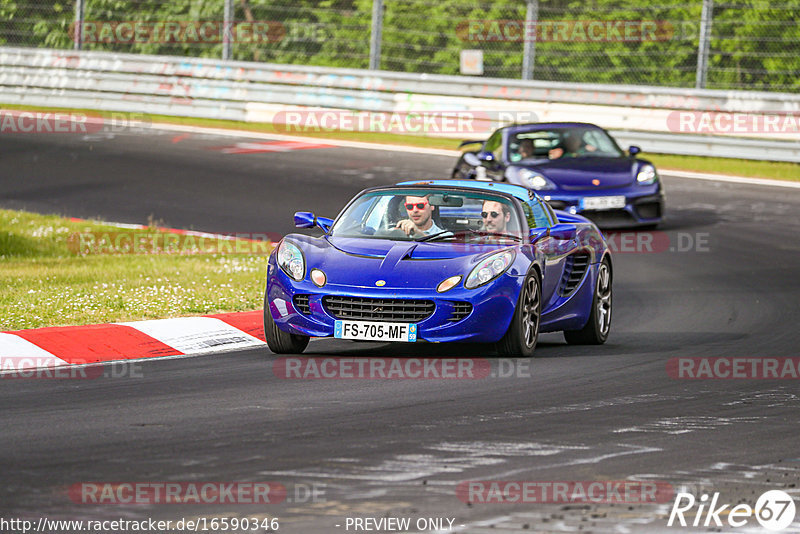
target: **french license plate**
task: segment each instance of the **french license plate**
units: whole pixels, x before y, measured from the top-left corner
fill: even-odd
[[[581,208],[587,210],[606,210],[624,208],[626,204],[626,196],[599,196],[597,197],[584,197],[581,201]]]
[[[417,325],[412,323],[394,323],[363,321],[335,320],[334,338],[376,341],[407,342],[415,342],[417,339]]]

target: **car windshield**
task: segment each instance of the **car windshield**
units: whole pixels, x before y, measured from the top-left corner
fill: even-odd
[[[511,162],[516,162],[524,160],[558,159],[564,157],[621,157],[625,155],[613,139],[603,130],[597,128],[583,127],[572,127],[570,128],[555,128],[531,131],[521,131],[509,136],[507,151]]]
[[[508,197],[476,191],[412,188],[371,191],[355,199],[337,219],[330,232],[332,236],[416,241],[511,242],[521,242],[523,220],[516,205]]]

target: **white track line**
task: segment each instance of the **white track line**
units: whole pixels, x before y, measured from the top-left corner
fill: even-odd
[[[674,170],[661,168],[659,172],[664,175],[701,180],[735,183],[764,186],[800,189],[800,182],[774,180],[714,174]]]
[[[320,138],[295,136],[219,128],[202,127],[164,123],[155,123],[150,126],[155,129],[170,131],[217,135],[238,138],[297,141],[321,144],[326,144],[341,147],[409,153],[457,157],[462,153],[458,150],[437,149],[397,145]],[[666,175],[685,178],[762,186],[800,189],[800,182],[796,182],[705,173],[664,169],[659,171]]]
[[[165,123],[155,123],[150,126],[155,129],[171,131],[205,134],[210,134],[230,137],[269,140],[279,140],[305,142],[316,144],[326,144],[341,147],[400,152],[448,156],[459,156],[461,152],[457,150],[434,149],[409,146],[362,142],[321,138],[294,136],[251,131],[181,125],[176,125]]]

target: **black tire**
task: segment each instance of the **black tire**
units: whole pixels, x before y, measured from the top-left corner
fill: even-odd
[[[521,290],[514,315],[507,331],[503,337],[497,344],[497,351],[501,356],[520,357],[529,357],[533,356],[538,338],[541,315],[541,285],[538,275],[535,271],[531,271],[526,277]]]
[[[595,287],[591,313],[586,325],[580,330],[564,331],[565,340],[570,344],[591,345],[604,344],[609,335],[612,315],[612,274],[609,262],[605,258],[599,267]]]
[[[265,294],[264,309],[264,330],[265,336],[268,346],[273,353],[278,354],[299,354],[303,352],[311,339],[307,336],[292,334],[279,329],[275,323],[269,308],[269,303]]]

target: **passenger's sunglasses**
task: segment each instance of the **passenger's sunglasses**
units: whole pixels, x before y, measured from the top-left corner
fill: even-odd
[[[428,202],[426,201],[427,202],[411,203],[406,203],[405,206],[406,210],[411,211],[416,205],[416,208],[420,210],[424,209]]]
[[[486,218],[491,215],[491,218],[497,218],[500,214],[499,212],[493,211],[489,212],[483,211],[481,214],[482,218]]]

